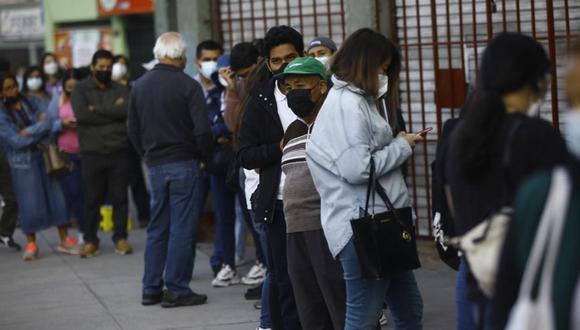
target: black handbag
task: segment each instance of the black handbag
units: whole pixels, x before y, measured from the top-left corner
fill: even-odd
[[[386,277],[396,272],[413,270],[421,267],[417,251],[415,227],[413,223],[412,207],[395,208],[388,197],[386,192],[376,178],[374,161],[371,156],[370,173],[365,206],[364,216],[351,221],[353,233],[353,241],[358,258],[362,277],[369,279],[378,279]],[[374,207],[374,198],[377,192],[387,207],[387,212],[369,214],[369,204],[372,196]]]

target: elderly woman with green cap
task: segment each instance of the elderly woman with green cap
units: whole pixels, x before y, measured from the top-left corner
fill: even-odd
[[[286,176],[283,192],[284,213],[286,217],[288,270],[292,284],[300,321],[304,329],[343,329],[345,316],[345,286],[340,263],[332,257],[321,226],[320,213],[320,197],[316,189],[306,161],[306,144],[314,126],[316,117],[326,97],[328,90],[328,77],[323,64],[311,57],[300,57],[291,62],[279,77],[287,86],[287,99],[288,105],[298,118],[287,129],[282,142],[283,153],[282,160],[282,169]]]

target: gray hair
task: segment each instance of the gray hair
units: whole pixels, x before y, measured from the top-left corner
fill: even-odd
[[[180,33],[174,32],[166,32],[159,36],[153,49],[153,52],[156,59],[168,58],[169,59],[176,59],[183,58],[186,53],[187,46]]]

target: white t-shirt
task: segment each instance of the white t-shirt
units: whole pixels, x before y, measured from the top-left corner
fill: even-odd
[[[281,121],[284,133],[290,125],[298,118],[288,106],[286,96],[281,92],[278,87],[278,82],[276,82],[275,92],[274,92],[277,105],[277,110],[279,117]],[[285,181],[285,174],[282,172],[280,180],[280,184],[277,199],[282,201],[283,197],[282,193]]]

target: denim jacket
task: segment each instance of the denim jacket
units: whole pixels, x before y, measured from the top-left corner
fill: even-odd
[[[13,169],[26,169],[30,168],[33,155],[39,153],[38,144],[48,137],[51,131],[52,126],[51,121],[47,118],[39,123],[36,119],[38,115],[45,111],[39,101],[33,98],[28,98],[28,102],[22,102],[23,111],[25,111],[32,123],[26,129],[29,136],[20,136],[20,129],[8,112],[4,105],[0,105],[0,143],[9,163]]]
[[[351,219],[363,217],[370,169],[370,156],[374,158],[377,176],[395,207],[400,208],[411,204],[406,184],[402,172],[401,166],[412,154],[412,149],[404,138],[393,138],[393,132],[386,119],[379,114],[374,100],[364,95],[363,91],[333,76],[333,86],[319,113],[312,133],[306,147],[307,161],[316,187],[321,197],[321,223],[332,255],[336,258],[352,237]],[[374,205],[369,212],[382,212],[386,210],[385,205],[377,194]]]

